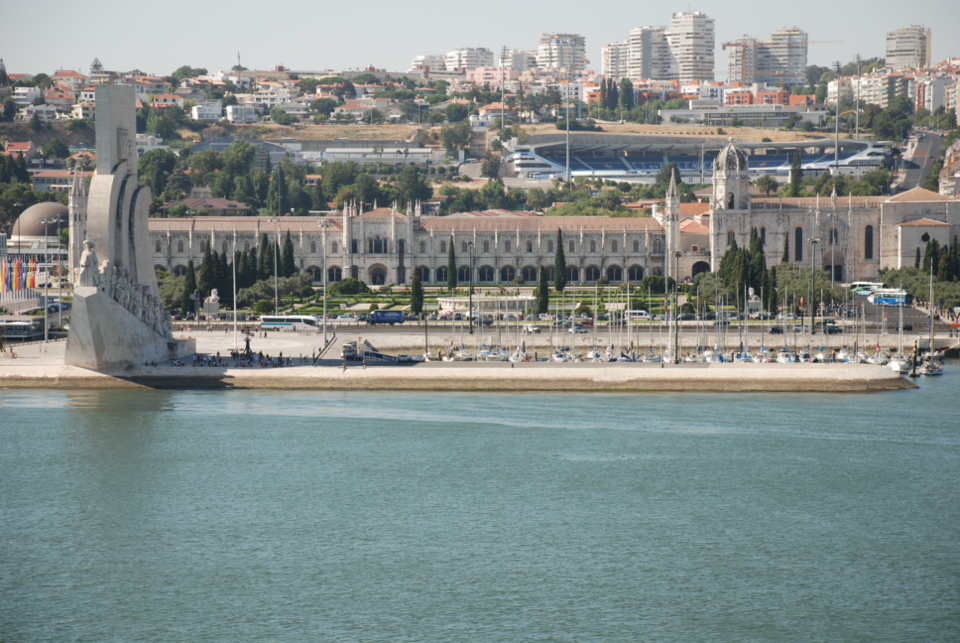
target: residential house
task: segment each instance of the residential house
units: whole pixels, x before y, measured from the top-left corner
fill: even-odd
[[[41,89],[34,87],[14,87],[13,92],[13,98],[18,107],[22,107],[33,104],[36,99],[40,97],[41,93]]]
[[[77,91],[85,86],[88,81],[88,77],[76,71],[60,69],[50,77],[54,85],[75,91]]]
[[[49,105],[28,105],[19,111],[14,119],[19,122],[29,122],[36,114],[42,121],[50,121],[58,118],[58,112],[55,106]]]
[[[182,109],[184,106],[184,100],[181,96],[174,94],[160,94],[155,96],[152,105],[153,108],[162,109],[168,106],[174,105]]]
[[[226,107],[227,120],[232,123],[253,123],[259,120],[256,107],[249,105],[231,105]]]
[[[3,155],[15,157],[22,154],[27,163],[31,162],[37,152],[37,148],[32,141],[24,142],[5,142],[0,141],[0,145]]]
[[[95,103],[92,101],[83,101],[72,106],[71,117],[78,120],[95,120]]]
[[[302,119],[306,119],[310,118],[311,114],[308,104],[304,105],[303,103],[290,101],[277,106],[277,108],[292,116]]]
[[[74,177],[74,172],[69,170],[45,170],[31,175],[33,188],[38,191],[61,192],[70,192]],[[82,172],[80,174],[81,178],[85,178],[92,177],[93,172]]]
[[[219,121],[223,115],[223,109],[221,101],[214,101],[196,105],[192,107],[192,119],[200,121]]]
[[[68,112],[77,101],[75,91],[55,88],[44,92],[44,102],[54,107],[59,111]]]
[[[202,89],[195,87],[177,87],[172,93],[184,100],[191,100],[198,103],[208,102],[209,98],[208,94]]]

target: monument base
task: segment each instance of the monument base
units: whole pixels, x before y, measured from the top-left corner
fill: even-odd
[[[99,371],[118,370],[154,361],[159,362],[188,357],[196,353],[195,340],[177,340],[163,336],[104,293],[95,287],[79,287],[75,289],[68,337],[65,352],[65,363]]]

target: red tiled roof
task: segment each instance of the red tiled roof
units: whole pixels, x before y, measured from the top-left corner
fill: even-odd
[[[914,220],[902,223],[898,226],[905,227],[920,227],[943,226],[948,226],[949,224],[927,218],[921,218]]]
[[[889,198],[888,202],[912,202],[935,201],[953,201],[957,200],[920,187],[916,187]]]
[[[249,209],[247,205],[242,203],[223,198],[207,197],[198,197],[194,198],[187,198],[167,203],[160,208],[166,210],[181,204],[186,205],[188,208],[196,210],[207,209],[228,209],[245,210]]]

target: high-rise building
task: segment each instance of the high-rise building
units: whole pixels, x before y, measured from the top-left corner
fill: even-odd
[[[714,81],[715,20],[698,11],[694,12],[680,12],[673,14],[669,29],[666,33],[671,59],[671,79],[677,79],[684,83],[696,80],[705,81]]]
[[[602,73],[605,77],[613,79],[618,81],[629,76],[629,58],[630,46],[628,41],[626,42],[616,42],[603,45],[602,50]]]
[[[540,38],[537,53],[537,65],[542,69],[566,69],[570,71],[581,71],[586,69],[585,56],[585,38],[576,34],[555,34],[543,34]]]
[[[886,34],[886,65],[888,69],[897,70],[906,68],[913,69],[923,69],[929,66],[931,62],[931,30],[922,26],[914,26],[900,28]]]
[[[666,28],[662,26],[655,27],[641,27],[631,30],[628,41],[628,77],[635,79],[648,79],[665,80],[676,79],[675,75],[671,76],[671,56],[666,34]]]
[[[522,73],[523,72],[537,67],[537,51],[533,50],[512,50],[505,53],[502,64],[506,67]]]
[[[442,55],[421,55],[415,57],[411,64],[411,71],[419,69],[429,68],[432,71],[444,71],[446,68],[445,57]]]
[[[785,87],[801,86],[806,83],[805,71],[807,64],[807,34],[798,27],[780,29],[767,39],[761,40],[745,36],[729,43],[724,43],[724,49],[728,49],[728,81],[733,82],[738,81],[747,86],[756,83],[779,84],[781,79]]]
[[[490,67],[494,66],[494,55],[492,51],[485,48],[460,48],[448,52],[445,57],[445,64],[446,70],[451,71],[457,69],[462,69],[468,71],[472,70],[478,67]]]

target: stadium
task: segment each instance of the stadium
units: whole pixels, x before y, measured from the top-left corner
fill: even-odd
[[[662,137],[609,135],[586,133],[570,133],[570,172],[573,177],[587,177],[639,183],[653,183],[661,169],[670,162],[679,168],[684,183],[711,183],[712,163],[729,139],[718,137]],[[784,182],[789,175],[794,150],[799,150],[802,170],[807,174],[830,171],[835,162],[834,151],[836,146],[833,137],[824,139],[786,142],[736,142],[749,156],[749,171],[752,180],[768,174]],[[558,133],[531,136],[525,144],[508,144],[507,169],[509,176],[528,179],[562,178],[566,171],[566,134]],[[841,174],[855,176],[883,167],[892,168],[892,159],[884,148],[889,142],[877,142],[861,139],[840,139],[837,165]]]

